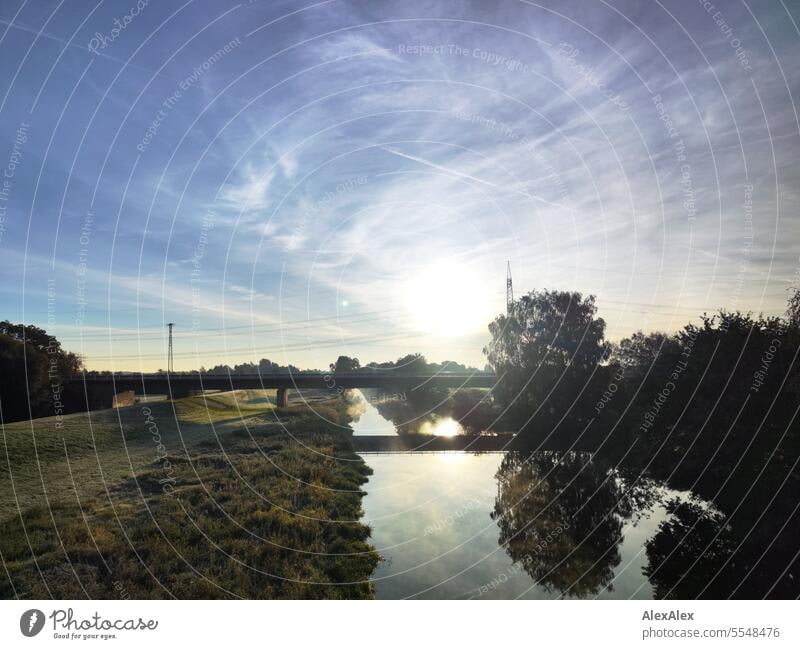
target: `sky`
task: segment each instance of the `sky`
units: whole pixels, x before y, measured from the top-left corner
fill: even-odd
[[[595,295],[611,341],[640,329],[673,331],[718,307],[782,314],[789,287],[800,280],[799,159],[800,6],[797,2],[709,1],[348,1],[1,1],[0,22],[0,318],[42,326],[84,357],[88,369],[150,371],[166,366],[166,323],[175,322],[175,366],[178,370],[261,359],[318,369],[346,353],[366,363],[419,352],[434,361],[455,360],[483,368],[488,322],[506,307],[506,264],[510,261],[515,295],[546,287]]]

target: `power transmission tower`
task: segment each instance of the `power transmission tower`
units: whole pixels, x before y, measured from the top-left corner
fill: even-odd
[[[510,261],[508,261],[507,264],[506,296],[507,316],[511,314],[514,301],[513,292],[512,278],[511,274]]]
[[[173,373],[173,331],[174,323],[171,322],[167,324],[168,328],[168,348],[167,371],[169,374]]]

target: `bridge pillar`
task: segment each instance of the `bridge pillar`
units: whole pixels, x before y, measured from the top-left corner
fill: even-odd
[[[277,388],[276,405],[283,408],[288,407],[288,388]]]

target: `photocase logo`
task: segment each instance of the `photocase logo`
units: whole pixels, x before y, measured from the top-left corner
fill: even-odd
[[[20,619],[20,629],[23,635],[27,637],[32,637],[37,635],[42,629],[45,623],[45,616],[43,612],[37,609],[31,609],[24,612]]]

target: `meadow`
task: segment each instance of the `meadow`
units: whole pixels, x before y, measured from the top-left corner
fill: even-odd
[[[0,575],[0,596],[7,598],[363,598],[374,594],[369,578],[380,558],[368,542],[370,530],[360,522],[362,487],[371,471],[352,450],[345,403],[323,398],[278,409],[270,392],[239,391],[67,416],[59,428],[54,417],[7,425],[3,427],[4,459],[0,466],[0,559],[6,568]]]

